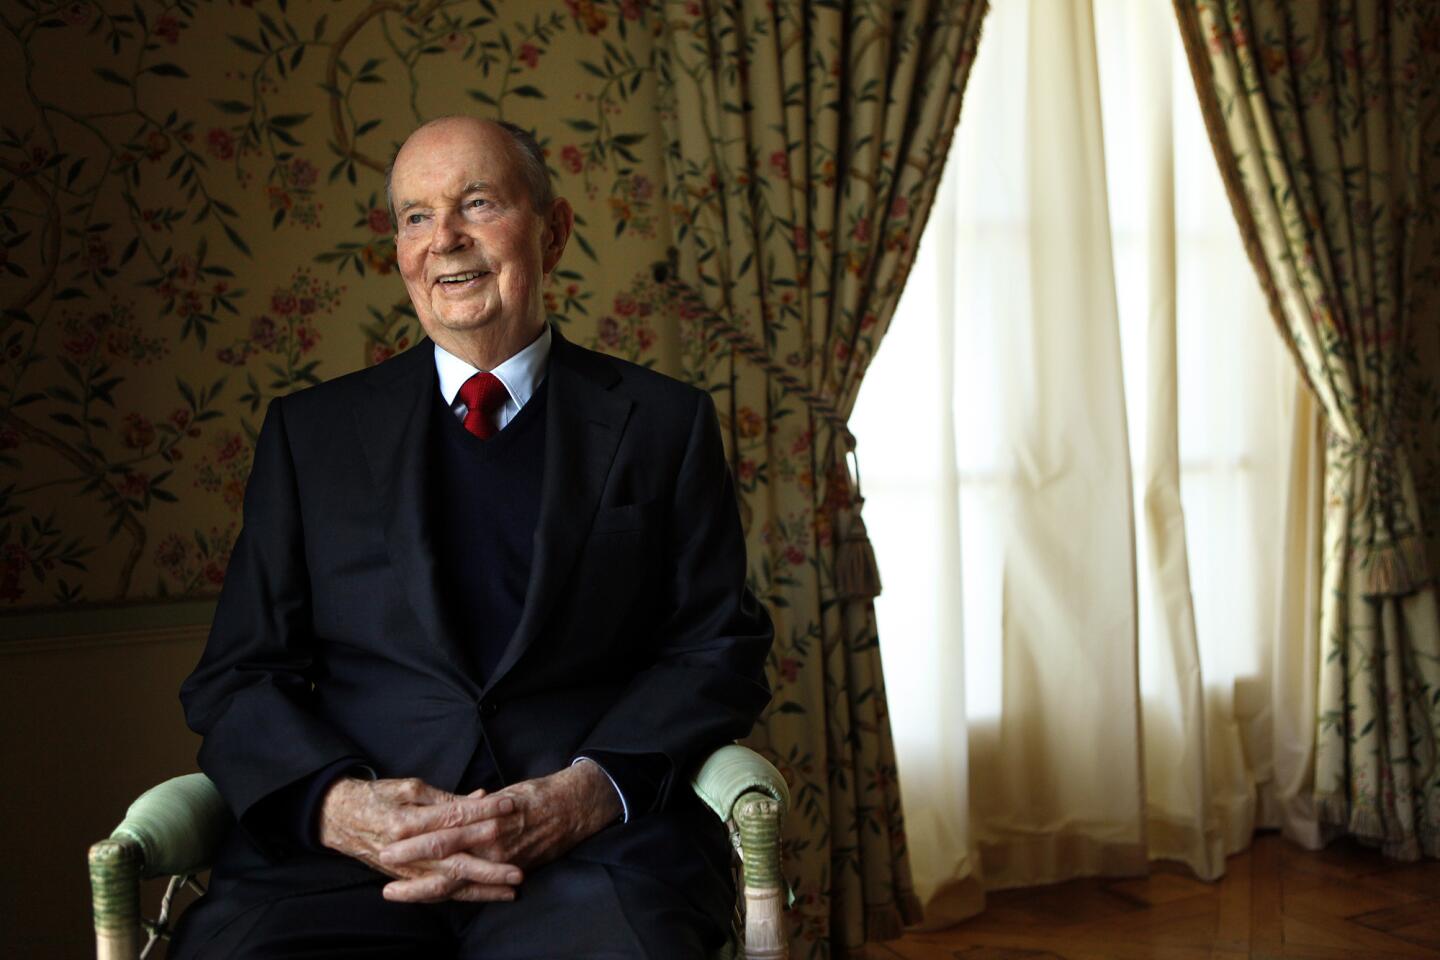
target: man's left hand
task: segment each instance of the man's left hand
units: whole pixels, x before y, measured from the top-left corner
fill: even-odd
[[[513,797],[513,810],[454,827],[417,835],[389,844],[379,852],[380,863],[392,866],[421,860],[436,861],[462,851],[498,863],[506,863],[528,868],[555,860],[582,841],[617,819],[622,811],[618,793],[602,769],[592,761],[584,760],[547,776],[519,782],[489,795],[493,798]],[[386,886],[387,899],[406,901],[422,881],[397,880]]]

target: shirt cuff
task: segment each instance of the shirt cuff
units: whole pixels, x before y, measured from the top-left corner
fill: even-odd
[[[591,757],[582,755],[572,760],[571,766],[583,761],[592,762],[602,773],[610,783],[622,805],[622,823],[628,823],[630,818],[629,806],[626,796],[613,776],[608,772],[604,766]]]

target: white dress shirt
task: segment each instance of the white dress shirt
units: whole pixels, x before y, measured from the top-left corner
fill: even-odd
[[[551,329],[547,321],[541,334],[527,346],[489,371],[504,385],[509,396],[498,412],[496,427],[498,431],[507,426],[534,394],[545,375],[552,339]],[[463,384],[481,370],[452,354],[436,343],[433,348],[441,395],[457,417],[463,421],[467,411],[465,404],[457,396]]]

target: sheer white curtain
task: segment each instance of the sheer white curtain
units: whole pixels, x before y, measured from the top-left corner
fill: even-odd
[[[1308,805],[1317,562],[1316,419],[1269,320],[1219,181],[1168,6],[1148,0],[993,0],[940,195],[894,323],[866,378],[851,425],[860,442],[867,519],[886,586],[877,606],[913,867],[934,924],[975,912],[986,888],[1050,882],[1081,874],[1142,872],[1151,858],[1182,859],[1203,877],[1217,877],[1259,823],[1280,825],[1301,842],[1316,842]]]

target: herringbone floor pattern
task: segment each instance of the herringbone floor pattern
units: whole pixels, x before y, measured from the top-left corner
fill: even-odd
[[[1185,868],[1159,863],[1148,878],[1123,880],[1079,880],[1053,886],[993,893],[983,914],[957,927],[936,933],[917,934],[870,949],[872,960],[1281,960],[1418,960],[1440,960],[1440,861],[1399,864],[1355,843],[1341,842],[1319,852],[1305,851],[1272,834],[1258,836],[1250,850],[1229,860],[1227,876],[1213,885],[1196,880]]]

